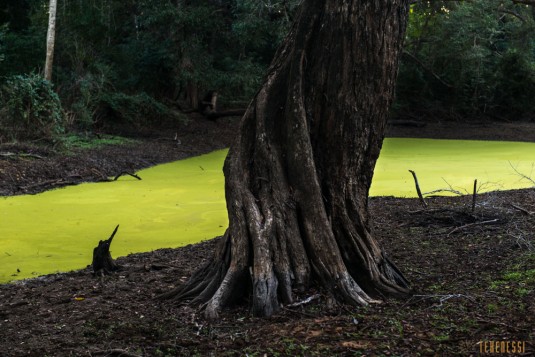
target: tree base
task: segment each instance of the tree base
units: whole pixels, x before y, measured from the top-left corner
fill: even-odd
[[[302,291],[313,285],[328,292],[341,302],[354,305],[366,305],[388,296],[405,296],[411,293],[408,282],[375,241],[369,228],[368,195],[375,164],[380,152],[397,72],[397,63],[404,35],[409,6],[406,0],[362,2],[341,2],[337,0],[311,0],[302,3],[297,21],[272,62],[264,83],[244,114],[237,139],[230,149],[224,165],[225,187],[229,226],[211,261],[195,273],[188,282],[164,296],[203,305],[207,318],[216,318],[223,307],[241,298],[250,298],[252,313],[256,316],[269,316],[277,312],[282,304],[292,304],[294,291]],[[205,103],[208,109],[216,111],[216,95]]]

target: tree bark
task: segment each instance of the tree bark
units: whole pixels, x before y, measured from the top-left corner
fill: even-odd
[[[254,98],[243,117],[237,141],[232,145],[224,165],[226,196],[229,226],[211,261],[194,274],[188,282],[163,296],[204,304],[207,318],[216,318],[222,308],[238,298],[252,296],[252,312],[258,316],[271,316],[283,304],[292,303],[294,290],[302,291],[314,283],[333,294],[340,301],[356,305],[365,305],[387,296],[406,296],[410,291],[408,282],[379,246],[370,231],[367,200],[374,168],[382,144],[388,111],[392,100],[400,53],[408,15],[408,0],[372,1],[309,0],[304,1],[290,34],[277,52],[263,86]]]
[[[52,81],[52,70],[54,53],[55,41],[55,32],[56,18],[57,0],[50,0],[49,5],[49,21],[47,35],[46,59],[45,63],[44,76],[45,80]]]

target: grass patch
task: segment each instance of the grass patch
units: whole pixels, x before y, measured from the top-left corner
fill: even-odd
[[[501,278],[490,283],[490,288],[493,290],[497,290],[503,288],[509,289],[511,288],[515,288],[514,293],[521,297],[528,295],[534,290],[531,287],[535,286],[535,269],[531,269],[535,260],[535,254],[529,254],[523,257],[522,257],[520,262],[512,266],[510,270],[503,274]]]
[[[88,150],[89,149],[94,149],[109,145],[122,145],[131,144],[136,142],[136,140],[123,137],[119,136],[109,135],[100,135],[74,134],[66,135],[61,138],[61,143],[64,148],[68,151],[76,149]]]

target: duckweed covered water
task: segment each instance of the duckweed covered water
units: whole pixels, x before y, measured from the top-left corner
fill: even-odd
[[[382,151],[375,170],[370,195],[377,196],[417,197],[412,176],[408,171],[410,169],[416,172],[422,192],[430,192],[436,190],[452,188],[463,193],[472,194],[474,179],[478,179],[479,192],[524,188],[533,186],[532,182],[521,177],[519,172],[535,180],[535,144],[522,142],[477,141],[425,139],[387,138],[384,142]]]
[[[228,224],[225,203],[222,164],[227,151],[221,150],[210,154],[142,170],[137,173],[142,181],[125,175],[117,181],[102,183],[88,183],[45,192],[40,194],[0,198],[0,282],[57,272],[82,268],[91,263],[93,249],[101,239],[107,239],[116,225],[121,224],[111,247],[112,257],[123,256],[133,252],[149,251],[164,247],[175,247],[210,239],[223,233]]]
[[[164,247],[176,247],[212,238],[223,233],[228,224],[225,203],[222,167],[226,149],[209,154],[172,163],[164,164],[138,172],[142,182],[125,175],[116,182],[83,184],[32,195],[0,198],[0,282],[81,268],[91,263],[92,251],[100,239],[107,239],[116,225],[121,224],[111,248],[113,258],[135,252],[148,251]],[[535,159],[535,145],[530,143],[419,139],[386,139],[376,169],[370,195],[391,195],[401,197],[415,197],[414,184],[409,169],[416,170],[423,192],[448,188],[448,183],[457,190],[471,192],[475,177],[485,191],[529,187],[532,183],[522,178],[511,168],[511,164],[520,172],[530,177]]]

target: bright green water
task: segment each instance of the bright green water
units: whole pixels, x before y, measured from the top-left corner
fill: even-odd
[[[224,198],[222,166],[226,151],[222,150],[207,155],[158,166],[137,172],[142,181],[125,176],[114,182],[84,184],[46,192],[41,194],[0,198],[0,282],[81,268],[90,263],[93,249],[100,239],[108,238],[116,224],[121,224],[111,249],[113,257],[165,247],[177,247],[221,235],[228,224]],[[371,191],[371,195],[415,196],[414,184],[408,169],[416,170],[423,192],[448,187],[443,178],[456,189],[471,191],[475,177],[489,190],[531,187],[531,182],[520,178],[510,166],[509,161],[521,172],[529,176],[535,159],[535,143],[408,139],[386,139],[378,162]]]
[[[533,183],[520,177],[511,166],[515,167],[517,171],[534,179],[535,143],[517,142],[477,141],[422,139],[387,138],[384,142],[382,151],[375,170],[370,195],[375,196],[390,195],[400,197],[417,197],[412,176],[408,171],[410,169],[416,172],[422,192],[428,192],[440,189],[449,189],[448,183],[455,189],[464,193],[472,193],[474,178],[482,188],[480,192],[531,187]]]

